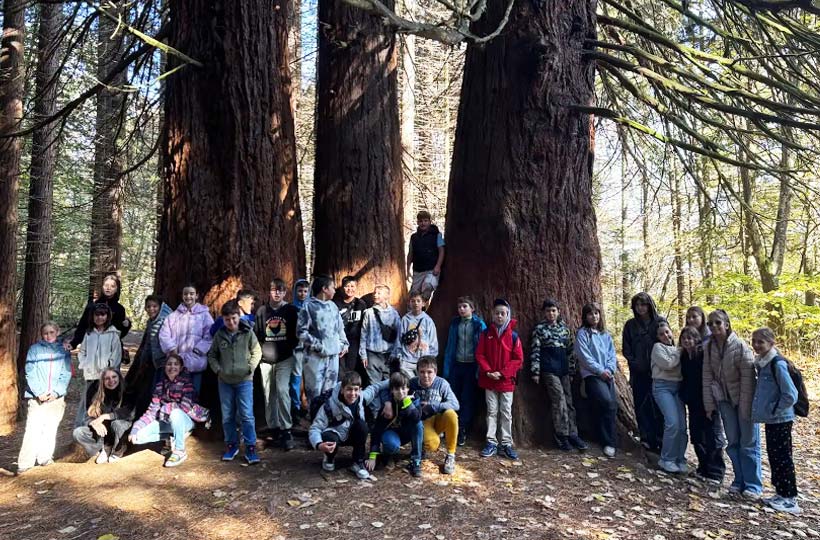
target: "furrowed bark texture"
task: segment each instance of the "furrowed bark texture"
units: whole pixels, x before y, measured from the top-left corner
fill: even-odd
[[[217,308],[242,286],[265,291],[271,279],[278,276],[289,282],[305,274],[305,257],[297,190],[294,128],[290,97],[290,76],[287,47],[287,2],[258,0],[235,2],[174,0],[170,2],[171,45],[204,65],[188,65],[167,79],[164,212],[161,220],[155,290],[177,303],[184,283],[195,282],[206,304]],[[169,56],[168,69],[175,68],[180,60]]]
[[[374,285],[384,283],[391,287],[393,304],[406,294],[403,240],[403,194],[401,164],[401,147],[397,91],[397,56],[395,35],[385,27],[380,19],[337,0],[319,0],[319,16],[318,109],[314,200],[315,246],[314,272],[334,275],[338,281],[346,275],[357,276],[361,292],[372,291]]]
[[[22,140],[18,137],[2,137],[0,141],[0,435],[9,435],[15,427],[18,403],[16,357],[17,349],[17,340],[15,320],[16,281],[16,258],[18,213],[17,206]],[[23,113],[22,99],[24,87],[25,0],[5,0],[3,7],[3,30],[0,48],[0,135],[12,133],[19,129]]]
[[[559,300],[564,318],[577,327],[582,304],[601,299],[599,276],[601,264],[592,199],[593,125],[591,116],[574,112],[567,105],[593,103],[594,65],[582,57],[584,39],[595,37],[595,2],[588,0],[549,0],[539,3],[517,1],[505,32],[484,47],[468,46],[449,190],[446,227],[447,256],[441,284],[431,307],[442,343],[446,338],[447,324],[455,311],[457,296],[473,294],[482,314],[489,319],[493,298],[504,297],[510,301],[527,357],[530,332],[539,318],[541,302],[548,297]],[[529,379],[529,364],[526,360],[514,398],[514,432],[517,443],[544,442],[552,438],[546,396]],[[479,24],[479,33],[493,27],[503,14],[503,0],[489,0],[488,17]],[[594,409],[587,411],[585,402],[579,404],[579,419],[596,417]],[[628,428],[630,405],[625,406],[622,427]],[[628,400],[622,378],[619,393]]]

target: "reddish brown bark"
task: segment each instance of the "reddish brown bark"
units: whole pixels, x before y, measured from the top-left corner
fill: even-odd
[[[32,151],[29,194],[21,331],[18,359],[18,368],[23,369],[28,347],[39,339],[39,328],[48,317],[49,312],[51,253],[53,230],[52,212],[53,206],[53,184],[57,150],[57,125],[53,123],[36,129],[32,136]],[[59,4],[39,3],[39,9],[37,64],[34,114],[36,122],[55,113],[59,64],[58,41],[59,30],[62,22],[62,9]]]
[[[290,74],[287,62],[287,3],[282,1],[254,0],[235,2],[170,0],[170,45],[204,64],[200,67],[188,65],[167,79],[165,118],[165,204],[160,228],[155,290],[176,302],[184,283],[192,281],[199,286],[206,304],[217,307],[243,286],[264,290],[275,275],[291,282],[304,274],[305,258],[296,179],[294,126],[290,101]],[[176,68],[180,60],[169,55],[168,70]]]
[[[17,334],[15,323],[16,279],[16,256],[18,215],[17,206],[22,142],[19,137],[2,137],[18,130],[23,114],[22,99],[24,86],[25,0],[5,0],[3,7],[3,30],[0,48],[0,435],[7,435],[14,429],[18,403],[16,357]]]
[[[395,35],[385,27],[380,19],[337,0],[319,0],[319,38],[317,134],[314,201],[315,247],[314,272],[335,275],[338,281],[347,274],[358,277],[360,292],[372,291],[374,284],[385,283],[391,287],[394,302],[398,302],[406,291],[402,226],[403,202],[397,88],[397,56]]]
[[[548,296],[561,302],[564,317],[576,327],[583,303],[601,300],[599,277],[601,264],[592,197],[593,119],[568,107],[573,104],[589,105],[593,102],[594,65],[582,57],[585,39],[595,36],[594,2],[589,0],[548,0],[538,3],[517,1],[504,33],[484,46],[468,46],[449,190],[446,229],[447,255],[442,281],[431,308],[443,343],[449,319],[455,314],[456,298],[464,294],[474,295],[482,314],[488,317],[494,297],[505,297],[510,301],[526,354],[530,332],[540,315],[540,304]],[[526,361],[514,401],[514,432],[518,443],[546,442],[551,434],[546,396],[528,378],[529,365]],[[504,0],[489,0],[489,16],[478,25],[478,32],[485,33],[502,17]],[[579,412],[579,420],[592,415]]]

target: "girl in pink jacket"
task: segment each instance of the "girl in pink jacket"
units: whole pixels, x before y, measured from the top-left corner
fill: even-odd
[[[211,346],[212,338],[209,331],[214,321],[207,307],[198,303],[198,294],[194,285],[186,285],[182,291],[182,302],[172,314],[167,317],[159,332],[160,347],[165,354],[175,353],[183,359],[184,366],[191,374],[195,390],[199,393],[201,387],[202,373],[207,367],[207,354]]]

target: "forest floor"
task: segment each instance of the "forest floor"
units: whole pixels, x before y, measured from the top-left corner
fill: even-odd
[[[21,476],[12,477],[23,429],[0,440],[0,538],[17,539],[275,539],[471,539],[512,538],[649,539],[653,540],[695,538],[764,540],[820,537],[820,403],[813,403],[811,417],[797,422],[794,435],[802,517],[782,515],[760,504],[738,499],[693,478],[674,477],[651,468],[640,452],[622,452],[614,459],[603,458],[596,446],[585,454],[567,454],[551,449],[520,449],[520,461],[478,457],[480,443],[476,440],[459,450],[456,475],[447,476],[438,472],[444,456],[443,450],[423,464],[423,478],[414,480],[399,466],[393,470],[377,469],[375,481],[359,481],[347,471],[349,448],[341,452],[335,473],[321,473],[319,452],[308,450],[302,441],[291,453],[272,448],[261,450],[262,463],[249,468],[239,458],[230,464],[219,461],[222,444],[190,437],[188,441],[189,460],[177,469],[162,468],[163,457],[154,450],[137,451],[115,464],[76,463],[69,434],[76,406],[76,392],[71,393],[59,437],[57,463],[48,467],[38,467]],[[766,495],[772,495],[767,462],[764,457]],[[814,397],[820,386],[811,380]]]

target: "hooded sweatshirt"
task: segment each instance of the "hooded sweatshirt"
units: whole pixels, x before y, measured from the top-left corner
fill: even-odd
[[[117,290],[112,297],[108,298],[101,296],[95,301],[92,296],[89,296],[87,304],[81,317],[77,324],[74,335],[70,343],[73,350],[83,341],[88,329],[95,303],[104,303],[108,305],[112,313],[111,323],[120,333],[120,338],[125,337],[131,329],[130,322],[126,324],[126,313],[124,307],[119,303],[121,283],[118,277],[114,276],[117,286]]]
[[[422,356],[437,356],[439,351],[436,328],[433,320],[423,311],[418,315],[414,315],[410,312],[406,313],[401,320],[401,327],[396,344],[396,349],[395,356],[399,357],[402,361],[415,365]],[[418,329],[421,342],[427,346],[420,346],[414,351],[402,342],[402,335],[413,329]]]
[[[341,395],[342,387],[341,383],[337,383],[327,400],[318,410],[309,430],[308,437],[311,445],[315,450],[322,441],[322,431],[334,431],[342,442],[347,441],[354,418],[358,417],[361,422],[365,421],[363,400],[360,396],[353,404],[349,405],[343,401]]]
[[[297,309],[301,309],[307,301],[307,300],[311,298],[310,291],[310,284],[307,279],[302,278],[297,280],[294,284],[292,292],[292,296],[293,300],[292,303]],[[308,289],[308,295],[304,301],[300,301],[297,296],[297,288],[302,284],[306,285]]]
[[[383,307],[377,304],[364,311],[358,352],[360,358],[367,358],[367,351],[384,354],[393,352],[401,335],[401,327],[402,321],[400,316],[396,310],[390,305]],[[395,331],[396,339],[389,342],[385,340],[379,322],[376,318],[377,312],[382,324],[386,327],[392,327]]]
[[[418,377],[413,377],[410,381],[409,387],[410,393],[421,403],[421,412],[423,420],[447,410],[458,411],[460,406],[459,402],[448,381],[442,377],[436,376],[429,387],[423,387],[420,382]]]
[[[653,347],[651,355],[651,367],[653,380],[660,380],[678,382],[683,380],[681,366],[681,350],[673,345],[667,345],[658,341]]]
[[[632,302],[633,318],[626,322],[623,330],[622,343],[623,355],[627,360],[631,374],[649,375],[651,371],[651,355],[653,346],[657,341],[657,324],[665,319],[657,314],[657,310],[654,302],[649,295],[640,296],[636,295]],[[637,313],[636,305],[640,299],[647,302],[649,307],[647,320],[643,320]]]
[[[101,332],[95,329],[87,333],[80,346],[78,357],[78,366],[83,372],[83,378],[87,381],[98,380],[103,370],[109,367],[119,369],[122,357],[122,345],[120,339],[120,331],[112,325]]]
[[[207,307],[196,302],[189,310],[184,304],[180,304],[175,311],[167,317],[159,332],[159,340],[162,351],[166,354],[175,349],[183,360],[184,367],[191,373],[196,373],[204,371],[207,365],[207,354],[211,346],[212,338],[209,331],[214,322]]]
[[[300,342],[305,352],[313,356],[327,358],[339,355],[343,350],[349,346],[344,330],[344,325],[338,309],[332,300],[322,300],[310,297],[298,314],[297,334]]]
[[[283,302],[279,307],[272,307],[269,302],[258,309],[255,317],[254,330],[262,348],[262,361],[268,363],[274,363],[282,360],[286,360],[293,356],[293,352],[298,344],[297,328],[299,309],[293,305]]]
[[[26,385],[25,398],[36,398],[41,395],[51,393],[59,397],[65,396],[71,376],[71,357],[60,342],[50,343],[44,340],[40,340],[28,349],[25,366]]]
[[[617,370],[617,359],[612,338],[608,331],[600,332],[596,329],[588,327],[581,327],[576,333],[574,345],[574,355],[577,360],[581,377],[600,376],[605,370],[614,375]]]
[[[217,375],[220,380],[228,384],[237,384],[244,381],[252,381],[254,372],[259,364],[262,355],[261,348],[251,325],[246,320],[240,320],[237,331],[232,333],[225,327],[221,328],[214,337],[213,343],[208,353],[208,361],[211,368]]]

